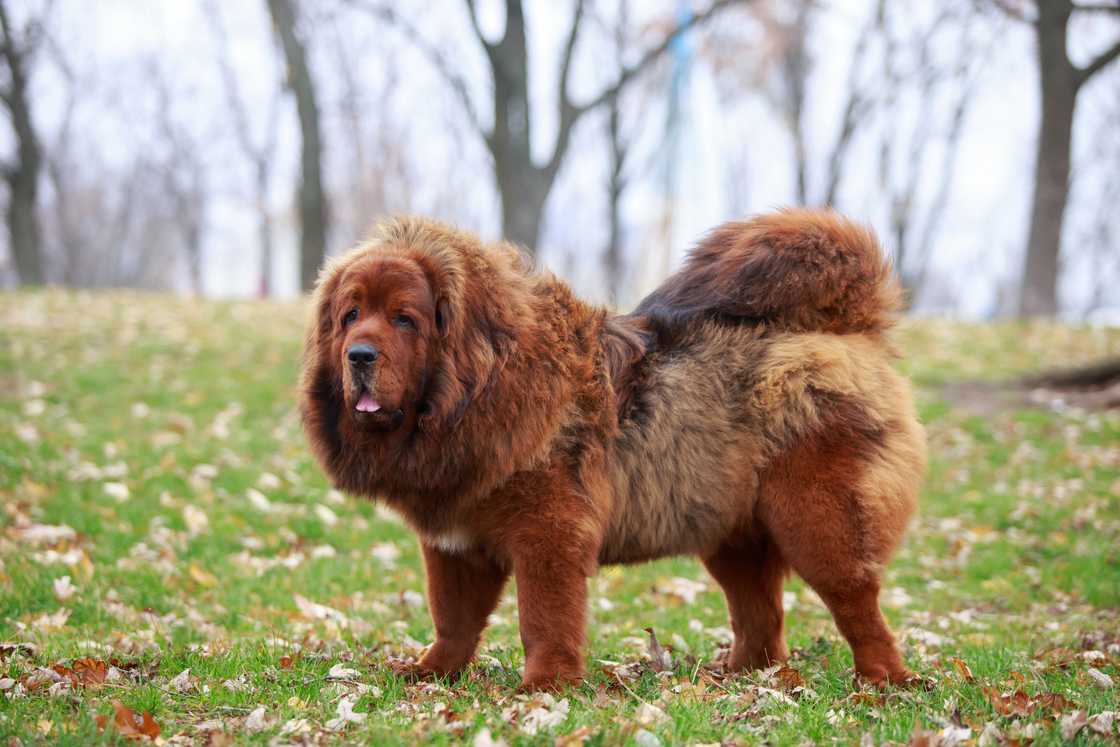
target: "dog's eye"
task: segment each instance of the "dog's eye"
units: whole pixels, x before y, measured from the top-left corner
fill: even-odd
[[[342,323],[343,327],[348,326],[357,320],[359,313],[359,309],[356,307],[354,307],[346,313],[346,314],[343,318]]]
[[[415,329],[415,322],[411,317],[405,314],[397,314],[394,318],[393,323],[397,326],[402,328],[411,329]]]

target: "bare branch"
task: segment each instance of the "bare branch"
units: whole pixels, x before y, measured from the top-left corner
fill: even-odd
[[[1120,14],[1120,3],[1113,4],[1107,3],[1074,3],[1072,7],[1075,12],[1090,12],[1113,13]]]
[[[561,100],[561,108],[569,101],[567,91],[569,72],[585,6],[585,0],[577,0],[569,33],[565,45],[562,57],[559,80],[559,89]]]
[[[641,74],[665,54],[671,45],[683,34],[692,28],[703,24],[723,10],[732,5],[742,3],[746,0],[715,0],[710,6],[702,12],[691,16],[680,24],[658,44],[644,53],[641,59],[633,65],[623,68],[616,82],[590,101],[577,107],[581,114],[597,107],[619,95],[623,88],[634,78]]]
[[[1094,75],[1113,61],[1120,55],[1120,41],[1117,41],[1115,44],[1103,52],[1087,65],[1077,70],[1077,85],[1080,87]]]
[[[557,170],[566,152],[573,127],[583,115],[617,98],[626,86],[660,59],[680,36],[692,28],[703,24],[723,10],[732,5],[745,2],[750,0],[714,0],[708,8],[697,14],[692,15],[678,25],[656,45],[645,52],[635,64],[622,68],[617,80],[594,98],[580,105],[569,104],[568,117],[562,117],[553,154],[546,168],[553,172]]]
[[[492,51],[495,45],[486,39],[478,22],[476,5],[475,0],[465,0],[470,21],[475,34],[479,42],[489,55]]]
[[[1015,20],[1023,22],[1035,23],[1037,19],[1031,18],[1024,6],[1019,0],[990,0],[991,4],[1005,15]]]
[[[824,204],[830,206],[834,205],[838,192],[843,170],[843,165],[847,152],[856,133],[857,125],[872,105],[872,97],[860,88],[859,78],[861,69],[867,56],[872,35],[877,23],[881,23],[885,5],[884,1],[880,0],[875,19],[862,27],[857,39],[846,86],[847,96],[841,120],[841,128],[828,159]]]
[[[473,128],[489,143],[492,133],[483,125],[469,91],[465,79],[457,73],[455,68],[445,57],[440,49],[425,38],[419,29],[406,18],[387,5],[359,0],[346,0],[352,6],[359,7],[399,30],[429,61],[459,99]],[[494,47],[482,37],[474,16],[473,3],[468,0],[471,10],[472,21],[479,35],[479,40],[484,46],[489,54]]]

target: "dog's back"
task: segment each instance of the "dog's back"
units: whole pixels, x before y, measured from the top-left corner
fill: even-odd
[[[891,349],[885,337],[900,303],[900,289],[872,234],[830,212],[792,210],[718,228],[695,249],[682,269],[646,298],[633,313],[614,322],[630,332],[631,360],[619,365],[614,377],[620,397],[620,434],[614,442],[612,476],[615,502],[603,562],[628,562],[669,554],[710,554],[738,528],[753,522],[770,466],[825,434],[843,433],[849,442],[867,445],[862,474],[874,472],[893,497],[886,499],[903,523],[912,511],[918,478],[923,468],[924,448],[906,383],[890,366]]]

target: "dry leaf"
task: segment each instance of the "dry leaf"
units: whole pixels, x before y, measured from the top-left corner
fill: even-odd
[[[137,740],[142,739],[156,740],[160,735],[160,727],[148,711],[144,711],[142,715],[137,714],[118,700],[111,701],[115,710],[113,724],[118,732],[128,738]],[[96,720],[100,732],[107,727],[107,717],[97,715]]]
[[[1112,678],[1107,674],[1094,667],[1088,667],[1087,672],[1089,677],[1097,687],[1104,689],[1111,689],[1114,685]]]
[[[648,643],[647,650],[651,660],[651,666],[656,672],[668,671],[672,669],[672,660],[669,652],[661,646],[652,627],[648,627],[644,629],[648,634]]]
[[[966,681],[971,682],[975,680],[973,673],[967,663],[962,659],[958,657],[952,657],[950,660],[956,670]]]
[[[791,692],[798,688],[805,688],[805,680],[797,670],[787,666],[781,666],[773,675],[781,689],[787,692]]]
[[[1087,712],[1079,710],[1062,717],[1060,721],[1060,728],[1062,739],[1068,741],[1072,740],[1077,734],[1082,729],[1088,724]]]
[[[191,579],[200,585],[206,587],[214,587],[219,583],[217,578],[211,573],[195,563],[191,563],[188,568],[188,573]]]

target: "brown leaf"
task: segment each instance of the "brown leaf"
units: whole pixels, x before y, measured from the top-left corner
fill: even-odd
[[[995,688],[987,687],[982,689],[990,704],[1001,715],[1007,716],[1012,715],[1026,716],[1032,712],[1030,696],[1020,689],[1010,693],[1000,693]]]
[[[653,670],[659,672],[671,670],[672,664],[670,655],[659,642],[653,628],[644,628],[649,636],[649,640],[647,650],[651,659]]]
[[[962,659],[958,657],[952,657],[950,660],[956,670],[966,681],[971,682],[975,680],[973,673],[967,663]]]
[[[282,669],[291,669],[293,664],[293,657],[286,655],[280,658],[279,663],[279,667]]]
[[[137,714],[118,700],[113,700],[112,704],[115,710],[113,724],[118,732],[127,738],[136,740],[145,739],[154,740],[158,738],[161,730],[149,711],[144,711],[142,715]],[[107,717],[98,715],[95,719],[100,732],[107,727]]]
[[[1036,659],[1046,662],[1052,668],[1057,668],[1064,669],[1074,662],[1078,659],[1078,653],[1068,648],[1054,648],[1039,655]]]
[[[219,580],[211,573],[204,568],[192,562],[188,567],[188,574],[193,581],[202,586],[208,588],[216,586]]]
[[[858,690],[851,693],[845,700],[853,704],[870,706],[881,705],[885,704],[885,698],[882,693],[874,693],[863,690]]]
[[[1043,693],[1035,697],[1035,704],[1036,708],[1045,710],[1056,717],[1069,710],[1076,705],[1060,694],[1052,693]]]
[[[566,735],[562,735],[556,738],[554,742],[554,747],[580,747],[592,736],[593,730],[585,725]]]
[[[789,692],[800,687],[805,687],[805,680],[797,670],[787,666],[782,666],[773,675],[779,686],[784,691]]]
[[[989,702],[998,713],[1005,716],[1028,716],[1040,710],[1056,716],[1070,709],[1074,704],[1063,696],[1056,693],[1044,693],[1031,697],[1021,689],[1011,692],[999,693],[996,689],[987,687],[982,689]]]
[[[70,668],[60,664],[55,664],[50,668],[59,675],[70,682],[72,686],[97,687],[104,684],[108,676],[109,665],[101,660],[91,658],[75,659]]]

